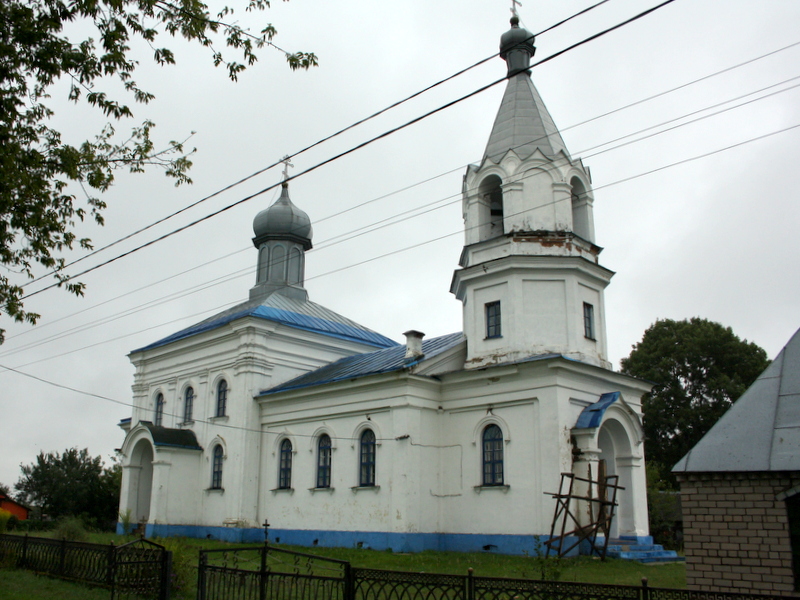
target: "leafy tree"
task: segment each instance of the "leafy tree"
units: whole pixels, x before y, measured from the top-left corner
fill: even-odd
[[[0,483],[0,494],[4,495],[9,498],[13,498],[11,492],[11,490],[9,486],[2,483]]]
[[[655,383],[651,392],[643,397],[644,427],[648,462],[653,462],[671,485],[676,484],[670,470],[702,437],[725,412],[732,403],[741,396],[769,364],[766,352],[756,344],[742,340],[728,327],[700,318],[681,321],[659,320],[646,330],[641,341],[634,346],[630,355],[621,361],[622,372]]]
[[[104,202],[99,196],[111,186],[116,169],[140,172],[149,166],[159,167],[178,184],[190,181],[186,172],[192,164],[182,142],[171,142],[164,148],[157,148],[150,134],[155,124],[146,120],[120,139],[111,123],[75,146],[62,140],[62,134],[49,124],[54,112],[47,102],[54,84],[61,79],[69,81],[68,99],[76,103],[85,101],[113,121],[134,117],[131,103],[147,103],[155,98],[132,79],[139,61],[130,48],[137,38],[152,47],[155,64],[172,65],[176,60],[170,48],[156,45],[164,35],[183,37],[209,49],[214,65],[225,67],[231,80],[257,59],[255,50],[270,43],[277,30],[269,24],[256,35],[222,20],[234,11],[226,7],[213,19],[202,0],[3,0],[0,4],[0,263],[6,268],[0,275],[0,311],[16,320],[35,323],[39,315],[23,309],[23,283],[34,277],[34,271],[44,266],[70,292],[81,296],[84,286],[63,275],[63,251],[74,247],[91,248],[90,239],[76,239],[75,225],[89,216],[101,225]],[[291,69],[308,68],[318,63],[313,53],[285,53]],[[227,59],[215,45],[224,45],[241,55],[240,61]],[[264,10],[270,3],[266,0],[249,0],[245,10]],[[76,189],[85,196],[79,200]],[[7,273],[17,276],[14,282]]]
[[[92,457],[86,449],[70,448],[62,454],[40,452],[35,462],[29,465],[21,465],[22,475],[15,487],[18,492],[18,499],[23,503],[40,507],[43,513],[53,518],[70,517],[81,517],[101,523],[117,522],[121,477],[121,467],[116,461],[111,467],[105,467],[101,457]]]

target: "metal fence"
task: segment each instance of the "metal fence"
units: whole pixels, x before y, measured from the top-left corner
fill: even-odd
[[[111,593],[111,599],[132,596],[157,600],[168,600],[171,568],[171,554],[162,546],[143,539],[119,546],[76,542],[35,537],[10,535],[0,535],[0,564],[109,589]]]
[[[471,569],[464,575],[413,573],[351,567],[347,562],[274,548],[266,545],[233,550],[201,550],[198,574],[198,600],[475,600],[764,600],[778,596],[703,592],[681,589],[650,588],[644,579],[641,586],[608,585],[484,577],[475,576]]]

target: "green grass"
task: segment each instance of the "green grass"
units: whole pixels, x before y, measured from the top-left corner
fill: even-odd
[[[523,556],[510,556],[488,553],[464,553],[427,551],[414,554],[407,554],[348,548],[309,548],[278,545],[282,548],[350,562],[355,567],[415,572],[457,574],[463,575],[472,567],[475,576],[541,579],[542,560]],[[559,581],[627,585],[641,585],[643,578],[647,578],[649,586],[664,588],[685,588],[685,567],[683,563],[652,565],[611,559],[603,561],[589,556],[558,560]],[[175,600],[194,600],[196,589],[196,567],[200,549],[234,549],[242,545],[203,539],[169,538],[151,540],[165,545],[173,552],[175,571],[181,582],[181,589],[172,596]],[[90,535],[90,542],[105,544],[113,541],[116,546],[132,541],[135,537],[96,533]],[[68,600],[60,595],[58,600]]]
[[[60,600],[109,600],[109,591],[105,589],[88,587],[77,583],[69,582],[38,575],[28,571],[18,570],[0,569],[0,600],[51,600],[56,597]]]

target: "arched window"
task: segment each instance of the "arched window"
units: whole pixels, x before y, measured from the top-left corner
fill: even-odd
[[[226,380],[222,379],[217,386],[217,395],[216,412],[215,416],[220,417],[225,416],[226,414],[228,387]]]
[[[482,207],[479,223],[481,240],[487,239],[499,236],[504,233],[504,228],[503,223],[504,211],[502,185],[502,181],[498,175],[490,175],[481,182],[479,189],[479,193],[482,199]]]
[[[296,248],[292,248],[289,253],[288,270],[288,284],[295,285],[301,283],[301,269],[302,259],[300,251]]]
[[[291,487],[292,450],[292,445],[290,439],[284,439],[281,444],[280,449],[279,472],[279,476],[278,489],[290,489]]]
[[[588,241],[593,242],[593,228],[591,208],[591,201],[584,185],[579,178],[573,177],[571,181],[571,195],[572,217],[573,224],[572,231],[579,236]]]
[[[326,434],[319,436],[318,445],[317,480],[316,483],[316,488],[330,488],[331,484],[331,438]]]
[[[503,460],[503,437],[502,430],[496,424],[490,424],[484,429],[482,438],[483,456],[483,486],[504,485]]]
[[[218,444],[214,448],[213,453],[212,468],[211,489],[222,489],[223,452],[222,446]]]
[[[375,485],[375,477],[376,457],[375,453],[376,445],[376,441],[375,436],[372,430],[368,429],[362,433],[360,441],[360,463],[359,486],[364,487],[371,487]]]
[[[193,418],[193,412],[194,392],[192,386],[187,387],[184,395],[184,423],[192,422]]]
[[[155,403],[154,425],[158,426],[162,426],[163,422],[164,405],[165,403],[163,394],[159,393],[156,398]]]

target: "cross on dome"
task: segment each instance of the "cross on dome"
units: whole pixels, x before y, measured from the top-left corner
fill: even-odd
[[[290,156],[286,154],[280,162],[284,164],[284,168],[282,174],[284,182],[288,180],[289,175],[288,172],[288,167],[295,167],[290,161]]]
[[[517,0],[511,0],[512,4],[510,11],[511,10],[513,16],[519,18],[517,7],[523,5]]]

